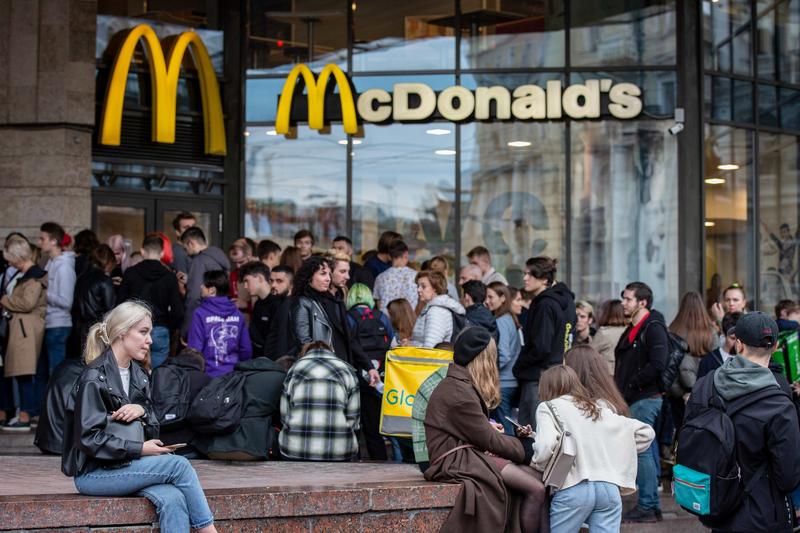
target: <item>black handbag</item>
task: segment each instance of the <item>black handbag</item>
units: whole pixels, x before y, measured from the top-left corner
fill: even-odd
[[[123,440],[139,442],[145,442],[144,424],[138,419],[128,423],[113,419],[111,414],[108,414],[106,427],[104,428],[104,432],[114,436]]]
[[[7,310],[0,308],[0,366],[3,366],[5,357],[6,357],[8,345],[10,329],[11,314]]]

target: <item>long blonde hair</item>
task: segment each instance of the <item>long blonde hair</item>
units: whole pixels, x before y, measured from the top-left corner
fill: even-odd
[[[107,350],[115,340],[129,331],[146,318],[152,319],[152,314],[148,306],[140,302],[128,301],[117,306],[106,314],[102,321],[94,324],[89,330],[84,351],[84,359],[87,364],[91,362]]]
[[[499,373],[497,363],[497,348],[493,337],[482,352],[465,366],[470,375],[473,384],[478,391],[485,404],[489,410],[495,409],[500,403],[501,399],[500,390]]]

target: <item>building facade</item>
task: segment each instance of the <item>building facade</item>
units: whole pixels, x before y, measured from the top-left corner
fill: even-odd
[[[10,12],[7,57],[5,126],[15,140],[1,155],[1,187],[13,203],[0,222],[4,228],[32,230],[42,216],[28,207],[44,196],[54,215],[75,229],[91,225],[102,237],[119,232],[136,242],[147,230],[168,229],[176,210],[194,210],[215,243],[228,243],[240,235],[290,244],[296,230],[310,228],[324,249],[338,233],[351,236],[358,251],[373,249],[382,230],[404,234],[416,261],[443,254],[457,268],[474,245],[491,250],[496,267],[518,286],[527,257],[543,253],[560,259],[559,276],[582,298],[597,301],[616,296],[628,281],[639,278],[654,287],[657,306],[672,314],[683,290],[703,290],[710,305],[731,282],[743,284],[753,305],[769,310],[780,298],[799,298],[798,136],[800,132],[800,0],[609,0],[443,0],[392,2],[373,0],[65,2],[68,17],[92,19],[61,36],[59,50],[50,50],[46,20],[56,20],[51,2],[35,2],[40,12],[32,14],[14,0],[1,4]],[[125,88],[119,146],[102,144],[100,131],[121,36],[146,22],[169,51],[170,40],[194,28],[206,47],[221,91],[226,152],[208,153],[203,76],[190,49],[178,79],[174,143],[152,142],[154,85],[146,47],[136,49]],[[329,82],[322,132],[308,126],[315,111],[301,77],[289,109],[290,135],[279,134],[279,104],[288,77],[299,63],[317,75],[330,63],[339,67],[358,102],[365,93],[377,95],[349,135],[341,86]],[[72,90],[60,96],[67,119],[46,116],[50,73],[32,74],[15,62],[35,34],[40,50],[64,77],[65,43]],[[44,177],[37,173],[35,143],[53,147],[53,127],[58,137],[73,135]],[[617,116],[611,87],[635,86],[642,108],[632,116]],[[423,94],[409,97],[407,110],[396,107],[404,89],[427,85],[439,104],[424,119],[404,120],[426,105]],[[519,90],[537,102],[524,109],[502,98]],[[39,93],[35,114],[16,103]],[[596,114],[587,98],[586,87],[599,87]],[[493,91],[497,98],[481,100],[480,91]]]

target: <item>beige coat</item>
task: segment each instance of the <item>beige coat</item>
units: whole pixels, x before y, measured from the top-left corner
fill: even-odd
[[[606,362],[611,376],[614,376],[615,362],[615,349],[623,332],[627,328],[624,326],[602,326],[597,331],[590,344],[594,348],[597,350]]]
[[[10,312],[12,316],[9,326],[10,331],[4,370],[5,377],[35,375],[37,362],[44,336],[46,307],[47,285],[47,273],[33,265],[17,283],[11,295],[1,297],[0,304],[4,309]]]

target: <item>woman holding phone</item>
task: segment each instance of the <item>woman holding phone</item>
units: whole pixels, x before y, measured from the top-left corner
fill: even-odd
[[[87,366],[78,379],[67,409],[61,470],[73,479],[79,493],[96,496],[121,496],[135,494],[145,496],[155,505],[159,518],[160,530],[165,533],[189,531],[190,527],[202,533],[214,533],[213,517],[195,471],[186,458],[169,453],[178,445],[166,448],[158,438],[158,423],[150,402],[149,378],[139,365],[147,357],[151,344],[152,318],[149,309],[139,303],[125,302],[112,310],[89,330],[84,357]]]

